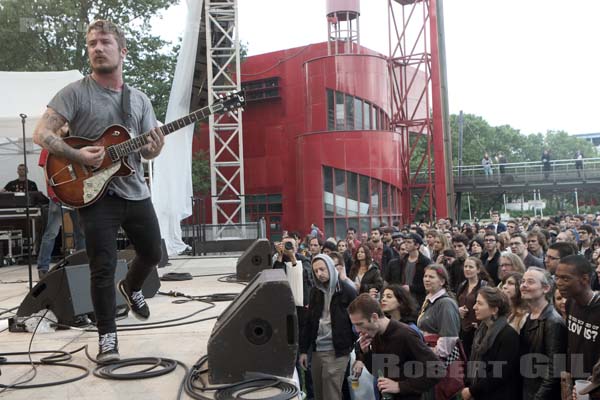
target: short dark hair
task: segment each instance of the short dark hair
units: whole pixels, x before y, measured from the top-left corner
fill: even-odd
[[[364,318],[371,319],[371,315],[375,313],[380,317],[383,317],[384,315],[379,302],[374,299],[367,293],[362,293],[351,302],[348,307],[348,314],[355,314],[360,313]]]
[[[577,254],[578,250],[576,248],[572,243],[568,242],[555,242],[548,247],[548,249],[557,250],[561,259],[565,257],[570,255]]]
[[[510,302],[507,295],[500,289],[496,287],[490,286],[485,286],[479,289],[478,294],[482,296],[488,304],[489,308],[496,307],[498,310],[498,317],[500,317],[508,315],[510,311]]]
[[[582,224],[579,229],[584,230],[589,234],[592,235],[594,232],[594,230],[592,226],[588,224]]]
[[[468,246],[469,242],[469,240],[467,236],[463,234],[457,234],[452,237],[452,243],[458,243],[458,242],[462,243],[466,246]]]
[[[309,241],[309,245],[313,240],[317,240],[319,246],[321,247],[323,246],[323,242],[320,238],[316,237],[312,236],[314,237],[310,237]]]
[[[590,262],[582,255],[577,254],[573,254],[560,259],[560,263],[568,265],[575,267],[576,272],[579,276],[583,276],[587,275],[591,281],[593,274],[593,268]]]
[[[523,244],[525,244],[527,243],[527,239],[525,235],[522,233],[515,232],[510,235],[511,240],[513,238],[520,238]]]
[[[484,238],[489,236],[493,236],[496,242],[497,240],[498,242],[498,235],[494,232],[491,230],[486,230],[484,234]]]
[[[332,242],[328,240],[327,240],[322,244],[323,249],[327,249],[331,251],[336,251],[337,249],[337,244]]]
[[[96,30],[101,31],[106,34],[110,33],[114,36],[118,45],[120,49],[126,48],[126,41],[124,33],[121,28],[112,22],[107,20],[98,19],[91,22],[88,26],[86,34],[89,34],[92,30]]]
[[[347,232],[353,231],[351,232],[356,233],[356,228],[352,227],[348,227],[346,231]]]
[[[345,265],[343,256],[338,252],[337,251],[333,251],[329,253],[329,257],[333,260],[333,259],[337,259],[341,264]],[[334,263],[335,265],[335,260]]]

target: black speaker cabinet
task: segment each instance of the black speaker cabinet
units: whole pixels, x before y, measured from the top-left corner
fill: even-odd
[[[17,316],[27,316],[47,308],[57,316],[58,322],[69,325],[76,325],[79,318],[84,315],[93,315],[94,311],[91,298],[89,264],[81,265],[65,265],[60,268],[54,268],[40,281],[33,287],[22,302],[17,312]],[[115,273],[115,285],[126,276],[128,265],[132,259],[133,250],[124,250],[119,252],[119,257]],[[152,298],[161,286],[156,267],[153,270],[144,283],[142,290],[145,298]],[[116,290],[116,306],[124,306],[126,302],[118,290]]]
[[[259,272],[240,294],[219,317],[214,327],[208,342],[208,353],[209,379],[212,385],[238,382],[245,379],[247,373],[260,373],[288,377],[293,376],[298,346],[297,314],[291,290],[283,270],[264,270]]]
[[[79,250],[70,255],[50,269],[50,273],[66,266],[82,265],[90,263],[85,250]],[[142,290],[145,298],[150,298],[154,297],[160,288],[161,284],[158,274],[157,268],[153,268],[143,285]],[[135,252],[131,247],[123,250],[119,250],[117,257],[120,260],[124,260],[128,269],[135,256]],[[118,263],[116,274],[120,276],[119,267]],[[88,274],[88,283],[89,281],[89,272]]]
[[[28,316],[41,310],[50,309],[56,316],[59,323],[70,325],[76,325],[79,316],[94,314],[90,291],[90,278],[89,265],[70,265],[51,271],[31,289],[22,302],[17,312],[17,316]],[[127,262],[119,259],[115,276],[115,284],[124,277],[127,270]],[[116,302],[118,306],[125,305],[125,301],[117,290]]]
[[[236,267],[236,275],[238,280],[249,281],[254,278],[257,273],[263,270],[272,268],[272,262],[271,245],[267,239],[257,239],[238,259]]]

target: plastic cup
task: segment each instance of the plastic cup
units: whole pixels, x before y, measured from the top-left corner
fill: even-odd
[[[358,389],[360,385],[359,378],[353,375],[350,377],[351,387],[353,390],[357,390]]]
[[[575,380],[575,388],[577,396],[577,400],[589,400],[589,394],[582,395],[578,393],[580,392],[578,391],[582,390],[590,384],[591,382],[587,380]]]

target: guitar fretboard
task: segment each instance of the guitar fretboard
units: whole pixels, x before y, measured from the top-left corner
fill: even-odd
[[[160,130],[165,136],[193,123],[203,120],[210,116],[211,114],[219,111],[223,108],[221,104],[214,104],[211,110],[211,106],[208,106],[193,112],[188,115],[168,123],[159,127]],[[149,131],[140,135],[118,144],[111,146],[107,148],[108,153],[112,160],[115,161],[125,157],[131,153],[138,151],[145,145],[149,143],[148,139],[151,135],[151,131]]]

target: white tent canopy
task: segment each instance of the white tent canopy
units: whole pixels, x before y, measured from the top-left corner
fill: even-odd
[[[23,149],[23,131],[20,114],[26,114],[25,133],[27,140],[27,162],[29,169],[29,179],[35,181],[39,189],[46,192],[43,170],[37,166],[39,147],[32,145],[31,139],[35,126],[43,114],[49,101],[64,86],[83,77],[79,71],[45,72],[8,72],[0,71],[0,84],[3,94],[0,98],[0,187],[2,187],[9,181],[17,178],[17,165],[24,162]]]
[[[20,114],[26,114],[28,117],[26,121],[26,136],[31,137],[36,123],[41,117],[45,110],[48,103],[57,92],[66,85],[83,77],[79,71],[71,70],[72,71],[49,72],[0,72],[0,86],[4,95],[0,98],[0,137],[17,138],[22,138],[22,128]]]

